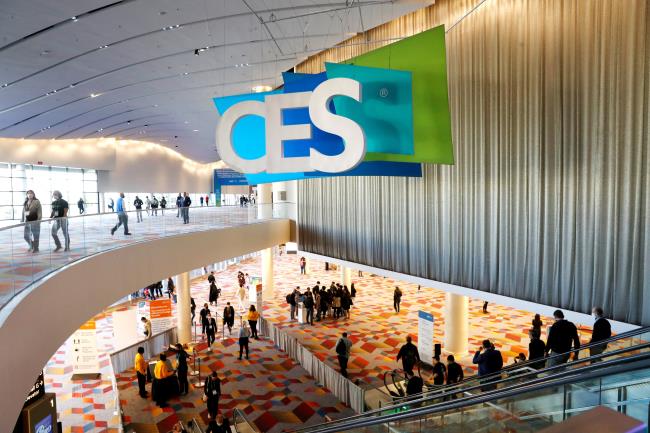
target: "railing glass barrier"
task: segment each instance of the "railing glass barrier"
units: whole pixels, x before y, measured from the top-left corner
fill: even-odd
[[[145,211],[129,211],[122,214],[115,212],[55,219],[46,219],[0,228],[0,309],[32,283],[63,267],[88,256],[135,243],[170,236],[249,224],[265,219],[280,218],[290,213],[291,203],[280,203],[271,205],[240,207],[201,207],[158,209],[156,216]]]

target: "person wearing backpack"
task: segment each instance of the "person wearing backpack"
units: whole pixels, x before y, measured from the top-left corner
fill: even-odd
[[[313,326],[313,317],[314,299],[311,292],[309,288],[308,288],[306,294],[305,292],[305,297],[303,303],[306,310],[306,323],[307,323]]]
[[[403,369],[408,375],[412,376],[414,375],[413,368],[420,360],[419,353],[417,348],[412,342],[412,338],[410,335],[406,337],[406,343],[400,349],[397,356],[397,361],[402,360]]]
[[[157,211],[159,206],[159,202],[157,198],[153,194],[152,199],[151,205],[152,211],[152,215],[157,216]]]
[[[352,342],[346,337],[348,336],[347,332],[344,332],[337,342],[335,348],[337,355],[341,371],[341,375],[347,378],[348,376],[347,370],[347,366],[350,355],[350,351],[352,346]]]

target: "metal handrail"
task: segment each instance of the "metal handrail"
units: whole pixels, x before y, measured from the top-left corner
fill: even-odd
[[[466,388],[471,382],[485,381],[503,376],[502,374],[510,374],[521,369],[528,369],[530,373],[523,375],[518,375],[515,379],[520,379],[528,375],[537,374],[550,371],[558,367],[552,367],[539,370],[531,367],[531,365],[540,363],[557,357],[561,357],[574,352],[588,349],[591,347],[600,346],[624,339],[636,336],[650,331],[650,327],[644,327],[622,333],[605,340],[583,346],[566,353],[538,359],[522,362],[504,367],[499,372],[481,376],[471,376],[458,383],[424,391],[420,393],[409,396],[405,396],[398,400],[391,396],[396,406],[400,400],[411,400],[426,396],[438,398],[434,394],[441,396],[445,396],[455,394],[465,389],[476,389],[478,386]],[[646,347],[643,345],[639,345],[595,355],[596,358],[602,358],[626,352],[633,348]],[[564,364],[564,366],[571,366],[590,358],[583,358],[583,359]],[[514,378],[509,377],[501,380],[496,380],[492,383],[501,383]],[[363,412],[367,414],[371,412]]]
[[[461,390],[455,388],[450,390],[446,387],[434,396],[428,395],[424,393],[406,397],[401,401],[382,408],[369,411],[353,416],[337,420],[337,423],[371,417],[376,414],[380,414],[388,410],[398,409],[403,408],[404,404],[408,404],[412,405],[427,402],[433,399],[438,400],[456,396],[461,392],[467,394],[471,391],[476,390],[480,390],[489,382],[490,386],[495,386],[515,380],[519,380],[534,375],[538,376],[542,375],[544,376],[531,379],[528,383],[532,383],[543,382],[551,380],[549,375],[556,377],[568,374],[578,374],[582,371],[588,370],[595,367],[592,365],[588,365],[566,371],[566,368],[579,363],[595,361],[604,358],[643,348],[650,348],[650,342],[647,343],[589,357],[579,360],[539,370],[526,374],[508,377],[504,379],[496,380],[489,380],[496,375],[473,377],[482,383]],[[611,365],[623,362],[628,359],[634,359],[634,357],[598,362],[597,367]],[[510,387],[519,387],[523,384],[515,384]],[[299,432],[304,430],[292,430],[292,432]],[[488,394],[490,392],[483,392],[479,395]],[[437,403],[429,406],[436,406],[441,403]],[[650,351],[649,353],[643,355],[650,355]]]
[[[483,393],[477,396],[470,396],[421,408],[415,408],[399,413],[388,414],[370,418],[366,417],[359,420],[359,416],[346,418],[329,423],[322,424],[320,428],[315,426],[305,429],[289,430],[293,433],[308,431],[312,433],[330,433],[346,431],[352,429],[391,422],[463,408],[489,402],[496,400],[550,388],[617,374],[637,369],[637,364],[644,368],[650,367],[650,352],[626,358],[601,362],[587,366],[578,375],[576,370],[566,370],[557,374],[551,381],[546,378],[538,378],[525,384],[513,386]],[[383,408],[383,412],[391,408]]]
[[[234,408],[233,413],[233,427],[237,433],[239,430],[237,426],[239,424],[237,419],[241,419],[242,422],[246,424],[251,431],[258,433],[259,431],[254,425],[249,422],[245,416],[245,415],[240,409],[236,408]]]

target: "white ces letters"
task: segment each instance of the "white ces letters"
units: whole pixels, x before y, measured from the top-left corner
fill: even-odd
[[[232,106],[223,115],[217,127],[217,149],[222,160],[232,168],[244,173],[253,174],[262,172],[273,173],[307,172],[314,171],[337,173],[352,169],[362,162],[366,153],[366,141],[362,127],[352,120],[327,111],[332,98],[338,95],[347,96],[361,103],[361,83],[348,78],[333,78],[322,83],[312,92],[307,92],[267,95],[264,102],[258,101],[245,101]],[[311,139],[311,128],[310,124],[290,125],[282,125],[282,109],[308,107],[311,120],[315,126],[324,131],[341,137],[344,142],[344,152],[330,157],[311,147],[309,157],[283,157],[283,141],[288,140]],[[256,159],[245,159],[240,157],[233,148],[232,134],[236,123],[243,117],[248,115],[256,115],[265,118],[266,132],[266,154]]]

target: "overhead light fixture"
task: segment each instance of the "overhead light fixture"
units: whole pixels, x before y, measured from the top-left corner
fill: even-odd
[[[102,45],[104,46],[100,46],[99,49],[102,50],[100,49],[105,49],[109,47],[109,45]]]
[[[256,93],[267,92],[272,90],[272,87],[268,85],[258,85],[252,87],[252,91]]]
[[[103,128],[101,128],[96,131],[98,132],[102,132],[103,130]]]
[[[198,129],[194,129],[193,132],[199,132],[199,130]]]
[[[188,124],[190,122],[186,120],[186,121],[183,122],[186,124]]]
[[[10,84],[6,83],[3,83],[5,84],[2,84],[1,88],[4,88],[8,86]]]
[[[208,47],[202,47],[204,48],[199,48],[194,50],[194,55],[200,55],[200,53],[201,53],[208,50],[210,48]]]
[[[91,93],[90,97],[93,98],[97,98],[95,97],[101,96],[101,93]]]
[[[185,72],[181,75],[185,76],[189,75],[189,72]]]
[[[162,30],[164,31],[177,29],[181,27],[180,25],[173,25],[171,26],[163,27]]]

